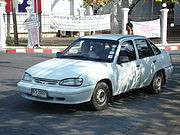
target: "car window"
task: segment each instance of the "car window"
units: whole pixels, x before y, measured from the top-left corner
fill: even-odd
[[[158,48],[158,47],[153,44],[150,40],[148,40],[156,56],[157,55],[161,54],[161,52]]]
[[[136,60],[136,56],[134,46],[132,41],[130,40],[128,41],[126,41],[122,43],[118,59],[118,63],[122,63],[129,62],[135,60]]]
[[[139,57],[140,59],[152,56],[154,55],[154,53],[151,47],[147,41],[146,39],[136,39],[134,40],[138,51]]]
[[[88,60],[97,61],[108,62],[112,62],[114,58],[117,47],[119,43],[120,42],[112,40],[96,39],[79,39],[74,42],[61,54],[61,58],[79,59]]]

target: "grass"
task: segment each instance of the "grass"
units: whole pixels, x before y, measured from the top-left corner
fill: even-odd
[[[43,40],[40,44],[40,46],[67,46],[71,44],[74,40],[73,39],[69,40],[64,39],[62,40],[57,40],[55,41],[51,39],[52,40],[45,39],[47,40]],[[14,43],[14,39],[10,37],[9,36],[6,40],[7,47],[8,46],[13,46],[11,47],[16,46],[18,45],[15,45]],[[19,39],[18,42],[19,42],[18,46],[23,47],[26,47],[28,43],[28,40],[26,39]]]

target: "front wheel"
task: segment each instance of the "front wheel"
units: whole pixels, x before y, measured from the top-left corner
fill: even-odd
[[[109,99],[109,87],[105,82],[101,82],[99,83],[98,83],[94,90],[94,91],[91,101],[91,106],[94,108],[92,109],[98,110],[102,110],[106,108],[107,108]]]
[[[155,74],[151,84],[150,87],[150,92],[154,94],[158,94],[161,90],[163,85],[164,79],[163,73],[161,72],[159,72]]]

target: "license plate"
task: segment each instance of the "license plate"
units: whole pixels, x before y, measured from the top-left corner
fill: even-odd
[[[36,89],[31,89],[32,96],[34,96],[42,98],[47,98],[47,91],[46,90]]]

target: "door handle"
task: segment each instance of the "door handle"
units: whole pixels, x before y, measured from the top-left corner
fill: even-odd
[[[141,65],[137,65],[138,69],[140,66]]]

